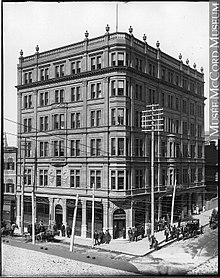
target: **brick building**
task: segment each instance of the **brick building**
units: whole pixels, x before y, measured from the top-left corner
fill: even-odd
[[[17,154],[17,147],[12,147],[8,146],[6,134],[4,133],[3,142],[4,140],[4,173],[3,196],[2,218],[2,220],[3,220],[7,222],[16,221],[16,194],[17,174],[16,170]]]
[[[34,183],[36,195],[36,217],[51,225],[55,223],[59,226],[63,223],[71,225],[76,195],[79,194],[76,234],[83,237],[91,237],[91,222],[93,185],[95,189],[95,229],[108,229],[114,237],[121,237],[123,228],[146,224],[150,218],[150,154],[151,134],[143,132],[141,126],[141,115],[147,104],[157,103],[164,108],[164,131],[155,135],[155,218],[170,214],[172,189],[176,175],[177,187],[175,203],[175,217],[179,214],[186,215],[191,213],[192,205],[198,204],[202,208],[204,196],[204,84],[203,68],[200,73],[194,65],[191,69],[188,59],[184,65],[181,55],[178,60],[161,51],[159,41],[155,47],[148,45],[145,34],[142,41],[135,38],[131,26],[128,33],[110,33],[107,25],[105,34],[99,37],[90,39],[87,31],[84,40],[73,44],[40,53],[38,45],[34,55],[24,57],[22,50],[19,57],[17,90],[18,102],[18,176],[22,178],[22,157],[21,144],[26,137],[26,169],[24,203],[25,225],[31,221],[31,192]],[[20,178],[18,178],[17,199],[18,223],[20,218],[21,196]]]

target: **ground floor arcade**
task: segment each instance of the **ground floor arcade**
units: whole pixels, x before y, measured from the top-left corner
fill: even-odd
[[[118,238],[122,237],[123,229],[127,231],[129,227],[140,226],[146,227],[150,222],[151,218],[151,207],[150,194],[148,195],[140,196],[131,198],[119,199],[95,198],[95,221],[94,226],[97,231],[104,231],[108,229],[113,238]],[[36,222],[42,220],[44,224],[52,228],[55,223],[59,230],[62,223],[66,226],[68,225],[72,227],[73,216],[76,202],[76,196],[44,196],[36,194],[35,200],[36,204],[35,217]],[[174,216],[174,220],[177,220],[180,215],[183,218],[192,214],[195,206],[198,206],[201,211],[205,202],[204,196],[205,192],[203,188],[201,190],[179,193],[175,197]],[[77,212],[75,234],[84,238],[91,238],[92,224],[92,202],[91,198],[83,197],[79,197],[77,208]],[[155,220],[158,220],[163,217],[167,218],[171,216],[171,210],[172,194],[155,194],[155,203],[154,210]],[[24,226],[27,227],[27,225],[31,223],[32,213],[32,200],[30,195],[24,195]],[[17,224],[21,226],[21,195],[17,195]]]

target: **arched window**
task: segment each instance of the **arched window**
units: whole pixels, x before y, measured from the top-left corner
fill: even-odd
[[[14,170],[14,163],[13,158],[8,158],[7,166],[7,170]]]

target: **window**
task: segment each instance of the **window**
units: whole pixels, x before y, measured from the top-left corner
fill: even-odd
[[[179,131],[179,120],[176,120],[176,126],[175,124],[176,128],[176,132],[178,135]]]
[[[168,82],[173,83],[173,73],[172,72],[168,72]]]
[[[190,115],[195,115],[195,107],[194,103],[190,103]]]
[[[198,168],[198,182],[201,182],[203,180],[202,169],[203,168]]]
[[[184,121],[183,122],[183,135],[188,135],[188,123]]]
[[[113,53],[111,55],[111,64],[112,66],[116,66],[116,55],[117,54]]]
[[[124,138],[118,138],[118,155],[121,156],[125,155],[124,150]]]
[[[167,142],[163,141],[161,143],[161,156],[164,157],[166,156],[166,143]]]
[[[116,155],[116,139],[115,138],[111,138],[111,154],[112,156]]]
[[[198,145],[198,158],[202,158],[203,156],[203,149],[202,145]]]
[[[54,153],[52,154],[56,157],[60,157],[64,156],[64,140],[59,140],[61,141],[53,141],[53,147]]]
[[[91,139],[90,144],[90,150],[91,150],[90,152],[91,156],[100,156],[101,154],[101,139]]]
[[[184,77],[183,80],[183,88],[186,90],[188,90],[188,83],[186,79]]]
[[[117,171],[113,170],[111,172],[111,189],[114,190],[116,189],[116,172]]]
[[[202,137],[202,126],[200,125],[198,125],[198,137]]]
[[[195,136],[195,124],[191,123],[190,124],[190,134],[191,136]]]
[[[149,89],[149,104],[155,104],[157,102],[156,97],[155,90],[153,89]]]
[[[64,90],[62,89],[58,90],[55,90],[55,103],[63,103],[64,101]]]
[[[40,169],[39,174],[39,180],[40,186],[47,186],[48,184],[48,170],[46,170]]]
[[[31,157],[31,142],[26,142],[25,152],[25,156],[27,157]]]
[[[180,76],[176,75],[176,84],[178,87],[179,83],[179,77]]]
[[[59,187],[61,186],[61,170],[58,170],[57,168],[56,173],[56,186]]]
[[[79,128],[80,128],[80,113],[72,113],[71,116],[71,127],[72,129]]]
[[[32,83],[32,72],[26,72],[28,73],[24,73],[24,84]]]
[[[14,164],[13,158],[8,158],[8,161],[4,164],[7,164],[5,166],[5,170],[14,170],[14,166],[15,162]]]
[[[49,143],[47,142],[40,142],[40,157],[47,157],[49,154]]]
[[[183,169],[183,184],[187,184],[188,182],[188,170],[187,169]]]
[[[118,66],[123,66],[124,64],[124,53],[118,53]]]
[[[98,189],[101,188],[101,170],[91,170],[90,173],[90,188],[93,188],[94,185],[94,188]]]
[[[124,125],[124,109],[118,108],[117,113],[118,111],[118,125]]]
[[[124,81],[123,80],[119,80],[118,83],[118,94],[119,96],[123,96],[124,94]]]
[[[27,132],[31,132],[32,128],[32,119],[30,118],[28,119],[24,119],[24,123],[23,121],[24,125],[24,133]]]
[[[101,69],[101,56],[98,56],[97,59],[97,69]]]
[[[179,98],[176,98],[176,110],[179,111]]]
[[[176,158],[180,158],[181,156],[180,148],[180,144],[178,143],[176,143]]]
[[[52,115],[53,127],[53,129],[62,129],[66,128],[64,126],[64,114],[54,114],[56,115]]]
[[[97,83],[97,98],[101,98],[101,83]]]
[[[155,77],[155,65],[154,65],[150,63],[149,66],[149,73],[150,75]]]
[[[32,180],[31,175],[32,174],[31,169],[25,169],[24,182],[24,184],[29,185],[31,185]]]
[[[44,106],[48,105],[49,101],[48,96],[48,92],[43,92],[45,93],[40,93],[40,99],[39,100],[40,106]]]
[[[70,172],[70,187],[74,187],[76,188],[80,187],[80,170],[75,170],[71,169]]]
[[[80,156],[80,140],[71,140],[71,156]]]
[[[191,143],[190,148],[190,154],[191,158],[194,158],[195,156],[195,145],[192,145]]]
[[[143,155],[143,140],[138,138],[138,139],[135,140],[135,156],[139,156],[142,157]]]
[[[164,93],[161,93],[161,104],[164,108],[165,104],[165,97]]]
[[[161,74],[161,79],[164,80],[165,80],[165,69],[162,69]]]
[[[32,95],[25,95],[24,98],[24,102],[23,106],[25,109],[33,107],[32,106]]]
[[[100,126],[101,122],[101,110],[96,110],[98,111],[91,111],[91,127],[98,126]]]
[[[40,122],[39,120],[40,124],[40,131],[45,131],[49,129],[48,118],[48,116],[43,116],[45,117],[40,117]]]
[[[183,144],[183,157],[186,158],[188,157],[188,145],[187,144]]]
[[[173,96],[172,95],[168,95],[168,108],[173,109]]]
[[[64,65],[57,65],[59,66],[55,66],[55,76],[56,78],[64,76]]]
[[[142,169],[140,170],[135,170],[135,188],[143,188],[144,184],[143,175],[143,171]]]
[[[50,79],[49,78],[49,69],[47,68],[43,69],[41,69],[40,72],[40,79],[41,81],[46,80]]]
[[[125,180],[124,175],[124,171],[118,171],[118,190],[124,190],[124,183],[125,185],[124,178]]]

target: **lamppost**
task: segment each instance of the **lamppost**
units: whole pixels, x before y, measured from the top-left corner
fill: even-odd
[[[159,104],[152,104],[146,106],[147,110],[143,111],[142,112],[142,130],[145,132],[151,132],[151,236],[154,236],[154,132],[157,131],[163,131],[163,119],[162,117],[163,113],[163,109],[159,108]]]

